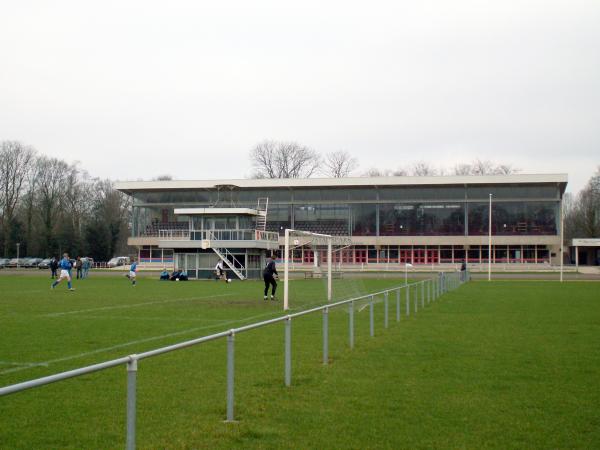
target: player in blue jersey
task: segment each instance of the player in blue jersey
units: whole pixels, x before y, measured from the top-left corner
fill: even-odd
[[[72,291],[76,290],[72,287],[71,276],[71,271],[72,265],[68,254],[64,253],[63,257],[59,263],[58,267],[60,270],[60,274],[59,279],[55,280],[51,285],[51,289],[54,289],[63,279],[67,279],[68,283],[68,290]]]
[[[133,286],[137,285],[136,284],[136,277],[137,267],[137,263],[134,259],[133,258],[130,266],[130,270],[128,276],[128,277],[131,281]]]

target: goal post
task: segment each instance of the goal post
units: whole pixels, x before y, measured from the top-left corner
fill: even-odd
[[[327,248],[327,301],[330,302],[333,296],[332,287],[332,266],[333,246],[337,246],[346,247],[351,245],[351,238],[346,236],[335,236],[299,230],[289,229],[285,229],[284,238],[284,253],[283,257],[284,267],[284,303],[283,301],[284,310],[289,310],[289,271],[290,251],[297,247],[310,244]]]

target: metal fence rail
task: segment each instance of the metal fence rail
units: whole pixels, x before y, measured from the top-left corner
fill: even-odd
[[[470,279],[468,272],[442,273],[436,277],[328,304],[210,335],[155,349],[60,373],[0,388],[0,396],[3,396],[52,383],[92,373],[125,364],[127,369],[126,448],[130,450],[136,449],[136,401],[138,361],[203,343],[227,337],[227,406],[226,421],[234,421],[234,382],[235,360],[234,355],[235,335],[244,332],[281,322],[285,324],[284,367],[284,385],[290,387],[292,378],[291,355],[291,324],[293,319],[320,311],[324,314],[322,319],[323,347],[323,364],[327,365],[329,361],[329,310],[347,304],[349,308],[348,337],[350,349],[354,348],[354,306],[357,301],[368,300],[369,310],[369,329],[372,338],[375,334],[374,308],[376,303],[384,303],[384,327],[389,328],[389,302],[390,294],[395,293],[396,305],[396,321],[401,321],[401,291],[405,290],[406,317],[410,315],[411,290],[413,291],[414,313],[418,313],[419,299],[423,308],[428,303],[435,301],[443,294],[455,289]],[[383,297],[376,301],[377,297]]]

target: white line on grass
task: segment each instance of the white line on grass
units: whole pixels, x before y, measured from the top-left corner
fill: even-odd
[[[123,320],[146,321],[169,322],[193,322],[216,323],[223,323],[228,321],[230,319],[210,319],[199,317],[188,317],[182,318],[164,317],[155,317],[151,316],[145,317],[140,316],[102,315],[78,315],[77,320],[85,319],[92,320]]]
[[[26,368],[28,367],[45,366],[47,367],[48,364],[42,363],[38,363],[18,362],[4,361],[0,361],[0,365],[21,366],[22,366]]]
[[[213,298],[229,296],[235,295],[232,293],[227,294],[222,294],[199,297],[188,298],[172,299],[163,300],[140,303],[135,304],[117,305],[96,308],[92,308],[81,310],[70,311],[46,314],[40,317],[58,317],[66,315],[76,314],[90,312],[118,309],[133,308],[133,307],[144,306],[155,304],[161,304],[175,302],[189,301],[209,298]]]
[[[63,362],[88,356],[126,347],[137,344],[145,343],[181,335],[188,334],[194,332],[218,327],[224,325],[228,325],[236,323],[243,322],[274,314],[273,312],[269,312],[258,315],[226,321],[226,322],[199,327],[194,328],[171,333],[128,342],[87,352],[46,361],[34,364],[40,366],[48,366],[56,363]],[[28,369],[35,366],[22,366],[0,371],[0,375],[17,372]]]

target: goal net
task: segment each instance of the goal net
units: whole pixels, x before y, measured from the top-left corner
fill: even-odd
[[[357,284],[362,284],[362,280],[353,278],[347,279],[342,262],[341,251],[353,245],[349,236],[337,236],[290,229],[285,229],[284,248],[282,257],[284,269],[283,279],[284,283],[284,310],[290,309],[291,303],[305,305],[327,302],[348,298],[361,294],[364,290]]]

